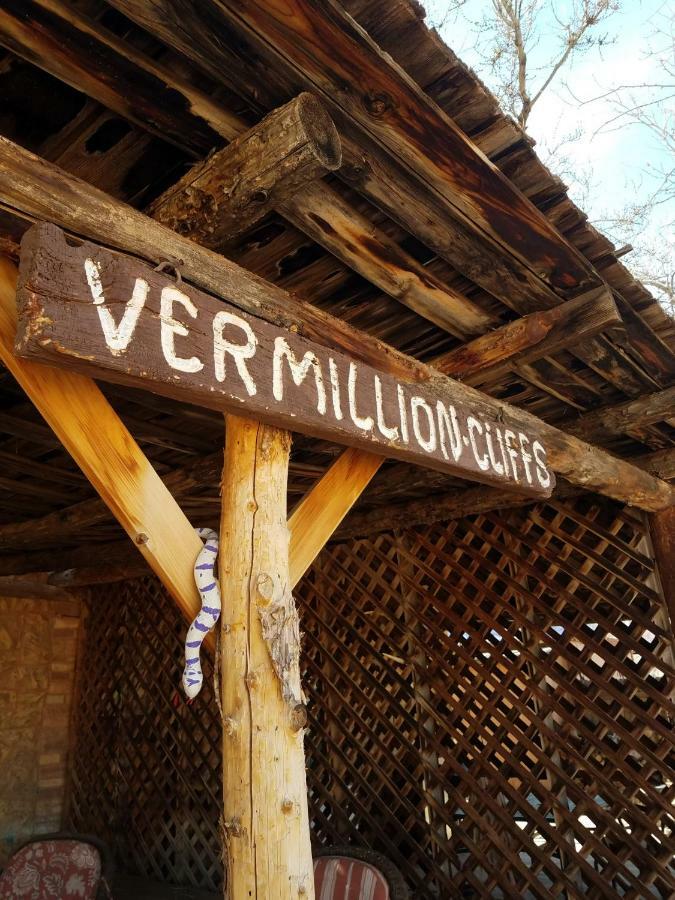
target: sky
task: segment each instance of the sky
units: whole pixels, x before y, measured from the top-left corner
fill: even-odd
[[[658,170],[673,163],[664,144],[642,126],[615,127],[620,123],[606,124],[617,112],[610,99],[593,100],[619,84],[661,83],[666,80],[659,64],[647,56],[644,50],[658,40],[664,46],[663,38],[654,38],[656,28],[665,24],[670,0],[618,0],[620,8],[598,31],[607,38],[602,47],[594,47],[565,68],[534,107],[526,129],[535,140],[540,157],[565,180],[573,197],[599,229],[620,244],[632,237],[615,228],[613,213],[651,196],[660,182]],[[443,38],[465,63],[474,68],[489,87],[494,87],[494,78],[483,56],[490,40],[478,23],[491,10],[491,0],[466,0],[456,12],[448,12],[449,0],[426,0],[427,22],[438,27]],[[675,271],[675,199],[656,208],[642,237],[632,241],[666,257],[671,271]],[[560,0],[556,3],[544,1],[542,11],[537,20],[537,40],[529,53],[532,66],[544,68],[558,47],[554,8],[562,19],[574,0]],[[624,256],[625,265],[644,263],[645,251]],[[671,97],[670,102],[675,121],[675,106]],[[536,89],[539,78],[535,75],[532,83]],[[574,141],[565,141],[569,135],[575,135]]]

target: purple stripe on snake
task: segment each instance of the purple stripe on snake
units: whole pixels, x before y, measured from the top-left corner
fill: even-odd
[[[218,549],[218,547],[216,547],[206,544],[205,547],[212,552],[217,553]]]
[[[218,617],[220,614],[220,609],[206,606],[202,606],[202,612],[206,612],[214,617]]]
[[[196,658],[186,659],[186,664],[191,665],[193,665],[199,663],[199,657],[194,657]]]
[[[214,563],[210,562],[211,563],[205,563],[195,566],[195,570],[213,570],[214,568]]]
[[[200,647],[203,639],[200,639],[196,641],[188,641],[186,642],[186,646],[191,648]]]
[[[205,592],[210,591],[214,588],[216,587],[216,582],[214,582],[208,585],[199,587],[199,589],[202,593]]]
[[[198,621],[194,621],[193,625],[196,629],[202,632],[207,633],[210,629],[209,627],[204,625]]]

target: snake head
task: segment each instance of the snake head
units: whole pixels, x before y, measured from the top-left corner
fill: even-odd
[[[190,700],[194,699],[200,692],[202,685],[201,673],[199,678],[196,673],[186,668],[183,673],[182,680],[182,686],[185,694],[189,701]]]

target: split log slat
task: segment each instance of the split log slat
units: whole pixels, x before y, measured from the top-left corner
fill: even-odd
[[[345,118],[387,148],[448,202],[457,218],[488,235],[564,291],[589,289],[598,283],[587,262],[508,181],[390,57],[384,54],[338,3],[315,4],[308,0],[291,0],[277,7],[244,2],[235,3],[208,1],[199,16],[210,15],[212,27],[237,24],[269,57],[279,61],[275,68],[288,71],[300,90],[306,84],[316,91],[343,122]],[[134,18],[162,22],[181,7],[181,3],[155,4],[151,12],[133,0],[113,4]],[[199,26],[197,18],[185,7],[180,18],[183,34]],[[499,212],[508,208],[508,218]],[[512,227],[517,218],[520,228]]]

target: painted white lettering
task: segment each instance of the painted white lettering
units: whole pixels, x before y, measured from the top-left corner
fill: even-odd
[[[508,478],[510,476],[510,468],[508,462],[502,434],[499,428],[496,428],[496,433],[499,446],[502,458],[504,472]]]
[[[301,361],[298,361],[284,337],[277,337],[275,341],[273,361],[273,394],[276,400],[280,402],[283,400],[283,385],[282,362],[283,358],[287,359],[293,380],[296,386],[300,386],[311,368],[314,372],[317,395],[317,411],[323,416],[326,411],[326,394],[321,366],[316,354],[312,351],[306,351]]]
[[[387,426],[384,420],[382,388],[380,378],[376,375],[374,378],[376,402],[376,409],[377,425],[379,430],[383,436],[390,440],[398,440],[399,436],[399,429],[395,426]]]
[[[494,471],[499,475],[504,475],[504,466],[495,457],[494,448],[492,440],[491,427],[489,423],[486,423],[485,428],[485,433],[486,441],[490,463]]]
[[[436,425],[432,409],[423,398],[415,396],[410,399],[411,406],[413,429],[416,438],[420,446],[427,452],[431,452],[435,451],[437,444],[436,429]],[[419,414],[420,409],[423,410],[427,419],[428,431],[429,433],[427,439],[422,435],[420,427]]]
[[[449,441],[451,454],[455,462],[459,459],[463,451],[463,444],[461,438],[461,431],[459,425],[455,408],[451,404],[447,409],[443,402],[439,400],[436,405],[439,439],[441,451],[445,459],[449,459],[449,455],[446,447],[446,434]]]
[[[247,368],[246,361],[255,355],[258,341],[249,323],[235,314],[225,311],[216,313],[213,322],[214,357],[215,378],[220,382],[224,382],[226,376],[225,355],[229,354],[233,357],[237,371],[250,397],[257,393],[256,385]],[[224,328],[230,324],[244,332],[245,343],[232,343],[223,336]]]
[[[529,484],[532,484],[532,477],[530,463],[532,461],[532,457],[525,446],[530,444],[530,439],[522,432],[518,434],[522,461],[524,466],[524,468],[526,477]]]
[[[174,287],[164,287],[161,292],[160,311],[161,326],[160,330],[161,346],[167,363],[174,369],[189,373],[195,373],[201,371],[203,364],[197,357],[183,358],[177,356],[175,350],[175,335],[188,336],[190,331],[185,325],[173,317],[173,306],[175,302],[181,304],[192,318],[197,318],[198,311],[188,296]]]
[[[86,276],[97,311],[107,346],[113,355],[120,356],[127,348],[132,338],[140,316],[148,295],[149,285],[144,279],[139,278],[135,280],[131,298],[126,304],[120,323],[116,324],[111,313],[105,304],[105,299],[102,285],[99,264],[90,258],[86,258],[84,265]]]
[[[332,399],[335,418],[339,421],[343,419],[343,415],[341,407],[341,403],[339,377],[337,366],[332,357],[329,357],[329,368],[331,385]]]
[[[350,362],[349,368],[348,387],[348,393],[349,409],[352,420],[356,426],[365,431],[369,431],[373,429],[374,421],[371,416],[363,417],[359,416],[356,406],[356,396],[357,368],[355,362]]]
[[[401,437],[404,443],[409,443],[409,434],[407,418],[407,412],[404,392],[402,387],[399,383],[397,386],[397,392],[399,412],[401,431]]]
[[[518,456],[517,449],[513,447],[511,443],[515,438],[515,434],[510,430],[505,430],[504,434],[504,438],[507,451],[510,458],[513,475],[516,482],[520,481],[518,474],[517,464],[516,461]]]
[[[481,423],[472,416],[467,416],[467,424],[470,442],[475,459],[480,469],[484,471],[488,469],[490,464],[489,459],[487,454],[480,455],[477,444],[476,437],[476,433],[483,435],[483,429]]]
[[[535,460],[537,477],[542,487],[546,488],[550,486],[551,482],[551,477],[546,462],[546,451],[542,444],[538,441],[532,442],[532,448]]]

